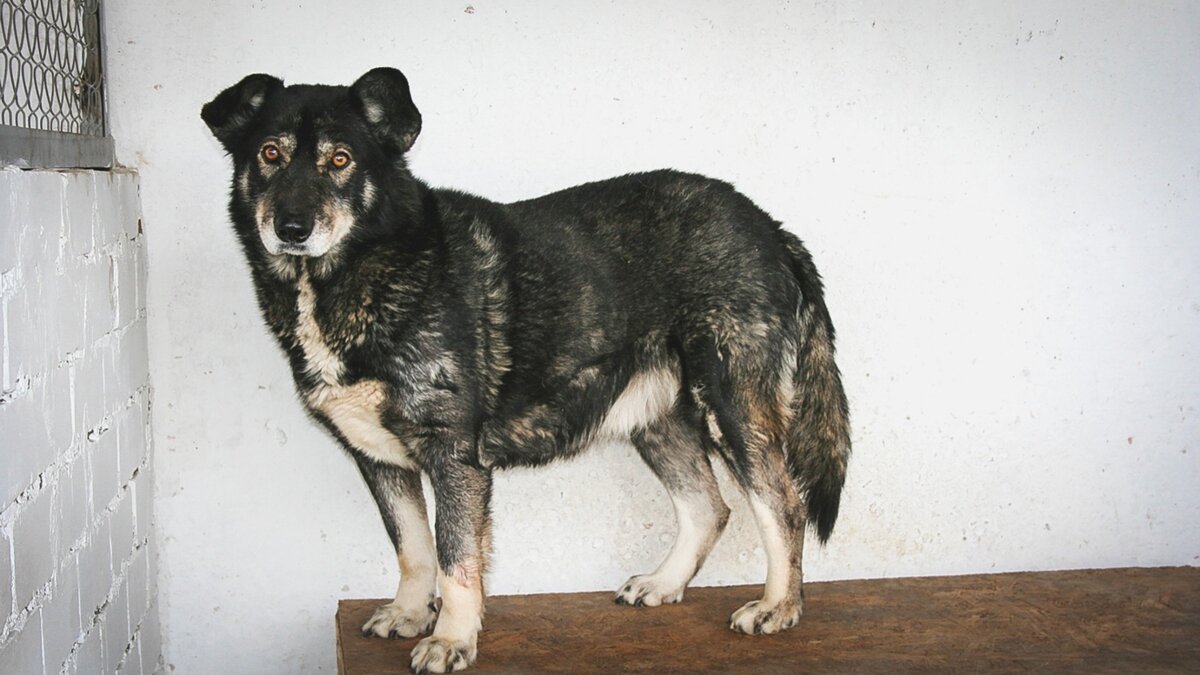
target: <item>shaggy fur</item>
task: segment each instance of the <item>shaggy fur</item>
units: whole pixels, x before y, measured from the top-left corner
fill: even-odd
[[[403,74],[381,67],[348,86],[285,85],[269,75],[251,75],[207,103],[201,115],[234,161],[229,213],[251,270],[264,318],[291,365],[300,397],[310,413],[353,455],[383,515],[402,572],[396,599],[379,610],[363,629],[374,635],[410,637],[434,629],[412,652],[415,671],[454,671],[473,663],[482,619],[492,471],[504,467],[537,465],[576,454],[597,440],[627,439],[669,490],[679,525],[679,538],[657,571],[631,578],[616,594],[619,604],[652,605],[678,601],[725,525],[729,511],[716,487],[709,459],[720,458],[750,500],[770,560],[764,596],[733,613],[730,627],[748,633],[770,633],[793,626],[801,613],[801,556],[806,520],[824,542],[834,526],[850,448],[847,407],[834,357],[834,333],[815,266],[801,242],[727,183],[674,170],[627,175],[512,204],[500,204],[463,192],[432,189],[411,175],[404,160],[422,125]],[[426,520],[420,473],[428,475],[438,516],[432,537]],[[434,601],[436,582],[442,595],[440,614]]]

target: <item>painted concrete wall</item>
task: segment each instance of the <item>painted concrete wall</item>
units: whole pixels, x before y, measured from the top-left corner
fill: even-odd
[[[152,520],[153,482],[149,427],[149,382],[146,321],[146,253],[141,228],[137,176],[133,172],[23,171],[0,170],[0,599],[0,673],[19,675],[71,673],[154,674],[161,660],[154,563],[157,549]]]
[[[810,549],[809,579],[1109,566],[1198,564],[1200,542],[1200,115],[1200,5],[1190,2],[1123,3],[781,2],[442,3],[130,0],[107,7],[112,116],[120,158],[140,171],[151,261],[150,307],[158,512],[164,532],[160,583],[166,657],[181,672],[329,672],[333,667],[332,615],[337,597],[388,596],[397,578],[380,521],[351,463],[299,411],[284,362],[259,324],[250,284],[224,214],[229,165],[197,116],[203,102],[247,73],[267,71],[293,82],[350,82],[370,67],[387,63],[406,70],[426,123],[412,156],[413,170],[430,181],[508,201],[614,174],[669,165],[729,179],[808,242],[826,279],[853,413],[855,450],[839,528],[826,550]],[[570,464],[502,476],[497,483],[493,591],[501,593],[610,588],[657,563],[675,530],[668,501],[628,448],[612,447]],[[761,582],[765,556],[739,496],[728,490],[736,515],[697,584]]]

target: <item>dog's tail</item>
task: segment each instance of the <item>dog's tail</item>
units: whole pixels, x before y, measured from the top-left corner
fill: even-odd
[[[839,372],[834,359],[834,328],[824,300],[822,282],[809,253],[797,237],[781,229],[782,242],[791,255],[793,270],[801,291],[801,302],[798,314],[800,332],[791,425],[788,432],[787,449],[789,467],[793,478],[806,500],[808,521],[816,526],[819,539],[824,544],[830,535],[837,517],[847,463],[851,450],[848,407]]]

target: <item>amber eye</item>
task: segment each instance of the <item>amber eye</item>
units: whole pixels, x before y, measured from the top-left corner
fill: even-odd
[[[349,165],[351,159],[349,154],[345,151],[340,150],[333,154],[330,160],[330,164],[337,169],[342,169]]]
[[[261,150],[261,157],[267,162],[272,164],[276,163],[280,160],[281,154],[280,149],[275,144],[269,143],[263,146]]]

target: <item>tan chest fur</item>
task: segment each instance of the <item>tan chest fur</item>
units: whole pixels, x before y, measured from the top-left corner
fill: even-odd
[[[308,373],[318,377],[321,383],[305,395],[305,403],[313,410],[322,414],[333,424],[344,439],[359,451],[379,461],[415,469],[411,455],[402,441],[383,426],[380,412],[386,400],[386,386],[378,380],[361,380],[349,385],[342,384],[344,365],[338,355],[331,349],[314,316],[316,296],[306,270],[298,278],[296,341],[303,352]]]

